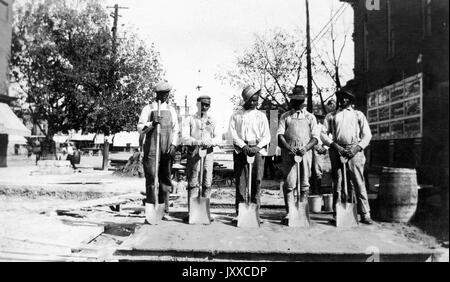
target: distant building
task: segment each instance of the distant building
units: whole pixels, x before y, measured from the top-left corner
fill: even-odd
[[[448,84],[449,70],[448,66],[449,38],[448,22],[449,0],[380,0],[379,9],[370,9],[366,7],[367,2],[378,2],[362,0],[340,0],[352,5],[354,12],[354,31],[353,35],[355,50],[354,80],[357,97],[357,106],[365,111],[368,116],[374,136],[368,155],[368,163],[371,168],[380,168],[384,166],[416,168],[419,175],[419,182],[436,185],[442,187],[448,187],[449,172],[448,167],[448,101],[449,91]]]
[[[12,27],[12,10],[13,0],[0,0],[0,167],[7,167],[7,162],[8,148],[15,145],[13,142],[23,143],[23,136],[30,136],[30,131],[25,127],[20,119],[19,120],[8,105],[16,99],[9,96],[9,63],[8,63],[10,55]]]

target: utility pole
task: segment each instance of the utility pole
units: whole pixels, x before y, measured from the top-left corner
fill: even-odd
[[[312,90],[312,73],[311,52],[311,48],[310,27],[309,6],[309,0],[305,0],[306,12],[306,25],[307,33],[306,31],[307,41],[307,110],[312,113],[313,111]]]
[[[110,76],[112,76],[115,72],[114,68],[114,64],[116,59],[117,49],[117,36],[118,22],[118,18],[120,17],[119,13],[119,9],[129,9],[126,7],[121,7],[120,8],[118,4],[115,4],[114,7],[106,7],[114,9],[114,12],[109,16],[113,17],[112,38],[112,55]],[[107,170],[108,166],[109,158],[109,142],[107,138],[106,139],[106,134],[104,134],[105,136],[103,149],[102,154],[103,152],[102,170]],[[114,91],[114,87],[112,81],[110,81],[109,90],[107,90],[111,92]]]

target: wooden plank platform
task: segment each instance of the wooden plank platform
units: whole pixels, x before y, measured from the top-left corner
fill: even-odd
[[[412,243],[405,238],[391,230],[384,230],[379,225],[369,226],[360,225],[359,227],[347,229],[338,229],[324,221],[314,221],[311,229],[299,229],[289,228],[278,223],[278,220],[268,220],[258,229],[240,229],[231,224],[230,217],[226,215],[219,215],[210,226],[196,226],[185,224],[177,220],[164,222],[159,226],[143,225],[126,241],[119,247],[115,254],[122,261],[160,260],[183,261],[365,261],[369,260],[392,261],[427,261],[435,254],[430,250],[420,245]]]

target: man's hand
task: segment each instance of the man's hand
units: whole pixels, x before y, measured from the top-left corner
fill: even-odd
[[[304,156],[307,152],[306,148],[304,147],[300,147],[302,148],[297,149],[296,154],[300,156]]]
[[[245,145],[242,149],[245,155],[249,155],[250,149],[251,148],[247,145]]]
[[[153,126],[157,126],[155,125],[160,124],[163,118],[160,116],[155,116],[153,122]]]
[[[353,158],[356,154],[360,152],[363,149],[360,146],[356,145],[351,148],[346,150],[346,154],[349,159]]]
[[[286,148],[289,152],[290,154],[295,155],[297,154],[297,149],[295,147],[288,145],[287,144]]]
[[[348,155],[347,154],[347,152],[344,148],[340,146],[336,143],[332,143],[330,147],[336,150],[339,154],[339,155],[344,156]]]
[[[249,149],[249,154],[254,155],[255,155],[260,152],[261,148],[260,148],[256,146],[252,147]]]
[[[327,151],[328,150],[322,147],[319,147],[316,149],[319,154],[322,155],[326,154]]]
[[[168,154],[173,158],[175,157],[176,151],[176,146],[172,144],[168,150],[167,154]]]

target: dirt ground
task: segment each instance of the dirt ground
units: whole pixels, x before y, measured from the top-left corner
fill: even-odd
[[[142,211],[130,212],[128,216],[116,216],[108,207],[100,208],[86,212],[84,217],[80,218],[69,216],[56,216],[48,213],[55,207],[80,202],[76,199],[64,199],[45,196],[35,197],[11,196],[0,196],[0,261],[53,261],[114,261],[113,255],[115,248],[124,242],[134,231],[136,227],[142,225],[144,220]],[[436,217],[433,221],[420,221],[410,224],[379,223],[381,228],[395,231],[405,237],[410,241],[427,247],[431,249],[439,249],[447,252],[446,258],[448,262],[448,217],[445,225],[442,219]],[[215,191],[212,197],[217,202],[228,203],[233,193],[231,189],[222,189]],[[267,191],[265,197],[272,197],[266,203],[279,203],[279,195],[273,191]],[[140,202],[134,202],[122,206],[122,210],[127,210],[127,206],[133,208],[141,206]],[[180,197],[175,204],[179,209],[183,210],[185,197]]]
[[[115,261],[114,250],[125,241],[144,220],[142,202],[132,202],[122,205],[119,213],[113,211],[107,206],[80,212],[78,216],[58,216],[51,212],[55,208],[93,199],[109,197],[112,195],[143,191],[144,180],[113,177],[111,173],[91,173],[71,176],[58,185],[52,184],[26,176],[21,176],[20,171],[29,162],[12,164],[12,169],[8,171],[3,170],[4,174],[0,181],[0,261]],[[439,249],[445,253],[441,260],[448,261],[449,221],[448,216],[435,205],[424,205],[417,213],[415,220],[410,224],[400,224],[377,222],[381,228],[394,231],[411,241],[431,249]],[[212,214],[218,209],[226,208],[233,213],[234,189],[227,187],[215,188],[212,194]],[[274,212],[268,207],[284,205],[282,195],[276,188],[276,183],[265,183],[268,188],[262,191],[262,217]],[[186,209],[186,192],[180,188],[171,209],[183,214]],[[96,181],[100,184],[88,185],[71,185],[67,183]],[[29,183],[34,189],[23,188],[23,182]],[[275,211],[281,217],[284,212],[282,208]],[[55,183],[62,180],[56,178],[51,181]]]

